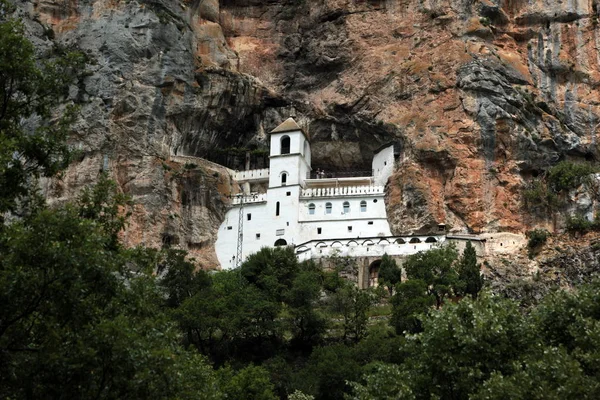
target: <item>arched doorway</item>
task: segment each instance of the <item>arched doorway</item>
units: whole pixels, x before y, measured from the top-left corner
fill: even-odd
[[[286,240],[282,239],[279,239],[275,241],[274,246],[276,247],[283,246],[287,246],[287,244]]]
[[[377,287],[378,285],[378,277],[381,260],[376,260],[371,263],[368,270],[369,276],[368,283],[368,287]]]

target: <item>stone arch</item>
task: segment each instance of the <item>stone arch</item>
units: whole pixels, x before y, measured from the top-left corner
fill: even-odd
[[[425,241],[425,243],[437,243],[437,240],[433,237],[428,237]]]
[[[377,287],[378,285],[378,277],[381,260],[379,260],[381,259],[373,261],[369,266],[368,271],[368,287]]]
[[[384,238],[382,239],[380,239],[378,243],[379,244],[390,244],[389,240],[388,240]]]
[[[296,248],[296,253],[298,254],[309,250],[309,248],[307,246],[303,245],[300,246]]]
[[[400,238],[399,238],[395,240],[395,243],[400,244],[406,244],[406,241],[404,239]]]
[[[355,247],[359,245],[359,243],[355,240],[350,240],[347,244],[348,247]]]
[[[286,246],[287,246],[287,241],[285,239],[279,238],[281,239],[276,240],[274,244],[275,247]]]
[[[374,242],[372,240],[368,239],[366,240],[362,243],[363,247],[365,245],[369,246],[367,245],[374,245]]]
[[[326,243],[322,241],[319,242],[315,244],[315,248],[320,247],[326,247]]]
[[[332,248],[338,248],[343,247],[343,244],[339,241],[334,241],[331,245]]]
[[[410,239],[409,243],[413,244],[417,243],[421,243],[421,240],[419,238],[415,237],[414,237]]]

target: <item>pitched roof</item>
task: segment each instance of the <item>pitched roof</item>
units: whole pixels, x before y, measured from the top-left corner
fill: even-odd
[[[305,136],[306,140],[310,140],[306,132],[298,125],[294,119],[290,117],[270,132],[270,134],[284,133],[285,132],[299,131]]]
[[[302,130],[301,128],[296,122],[293,118],[289,118],[286,120],[270,132],[273,133],[278,133]]]

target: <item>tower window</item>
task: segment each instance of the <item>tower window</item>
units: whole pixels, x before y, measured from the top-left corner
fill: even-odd
[[[251,213],[248,213],[247,216],[247,220],[250,221],[251,219]]]
[[[332,203],[328,202],[326,203],[325,212],[327,214],[332,214]]]
[[[279,216],[280,214],[280,202],[277,202],[276,205],[276,216]]]
[[[286,192],[286,196],[291,196],[291,192],[287,191],[289,192]]]
[[[232,226],[227,226],[227,230],[232,230]]]
[[[348,232],[352,232],[352,226],[348,226],[348,228],[347,226]]]
[[[373,221],[368,221],[368,225],[373,225]]]
[[[314,215],[315,213],[315,208],[316,208],[314,203],[310,203],[308,207],[309,211],[309,215]]]
[[[367,210],[367,202],[363,200],[363,201],[360,202],[360,211],[362,212],[366,212]]]
[[[317,234],[319,234],[319,236],[322,232],[322,228],[318,227],[317,230]]]
[[[256,240],[260,240],[261,234],[260,233],[256,233]]]
[[[284,186],[286,185],[287,181],[287,173],[282,173],[281,178],[281,185]]]
[[[290,154],[290,137],[286,135],[281,138],[281,154]]]
[[[347,201],[343,203],[343,212],[344,214],[348,214],[350,211],[350,206],[349,201],[348,203]]]

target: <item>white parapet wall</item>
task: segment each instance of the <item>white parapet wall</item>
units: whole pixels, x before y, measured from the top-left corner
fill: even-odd
[[[234,197],[233,196],[232,203],[233,205],[237,205],[251,203],[257,203],[266,202],[267,198],[267,194],[265,193],[257,193],[255,194],[241,195]]]
[[[248,181],[267,181],[269,178],[269,168],[265,168],[263,169],[257,169],[242,171],[235,171],[233,175],[234,180],[239,182]]]
[[[445,236],[412,236],[404,237],[390,236],[386,237],[348,238],[321,240],[313,240],[297,245],[295,249],[298,259],[301,261],[312,259],[327,258],[332,256],[349,257],[368,257],[373,256],[380,257],[386,254],[393,256],[403,256],[415,254],[421,251],[426,251],[442,245],[445,241]]]

